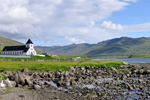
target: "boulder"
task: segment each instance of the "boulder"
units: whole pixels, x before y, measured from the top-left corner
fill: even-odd
[[[37,90],[39,90],[41,87],[38,85],[33,85],[33,88]]]
[[[15,75],[15,81],[16,83],[24,86],[25,84],[25,75],[23,73],[17,72]]]
[[[144,69],[140,69],[138,72],[139,74],[143,74],[144,73]]]
[[[26,76],[25,80],[25,84],[31,86],[33,86],[33,82],[29,79],[31,78]]]
[[[14,74],[10,71],[7,71],[4,73],[8,76],[12,76]]]
[[[24,68],[24,70],[23,68],[21,72],[28,73],[29,72],[28,68]]]
[[[17,85],[15,81],[10,81],[13,88],[14,87]]]
[[[5,80],[4,81],[4,85],[5,83],[6,87],[13,87],[9,79]]]

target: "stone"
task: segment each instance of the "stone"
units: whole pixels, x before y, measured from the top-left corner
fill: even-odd
[[[8,76],[8,79],[12,81],[16,80],[15,79],[15,75],[10,75],[12,76]]]
[[[134,90],[132,86],[129,84],[127,84],[129,90]]]
[[[8,87],[13,87],[9,79],[5,80],[4,81],[4,82],[7,88]]]
[[[112,67],[111,70],[113,71],[117,71],[117,69]]]
[[[15,75],[15,82],[18,84],[25,85],[25,75],[22,73],[17,72]]]
[[[53,76],[50,72],[48,75],[49,78],[52,78]]]
[[[39,90],[41,87],[38,85],[34,85],[33,88],[37,90]]]
[[[33,86],[33,82],[31,81],[29,77],[26,77],[25,79],[25,83],[30,86]]]
[[[24,70],[23,68],[21,72],[28,73],[29,72],[28,68],[24,68]]]
[[[4,73],[8,76],[12,76],[14,74],[10,71],[7,71]]]
[[[1,88],[5,88],[6,86],[3,81],[1,77],[0,80],[0,86]]]
[[[77,83],[73,80],[71,80],[70,83],[71,86],[75,86],[76,84]]]
[[[10,81],[12,86],[12,87],[16,87],[16,85],[17,85],[15,81]]]
[[[46,85],[50,85],[51,83],[47,81],[43,84]]]

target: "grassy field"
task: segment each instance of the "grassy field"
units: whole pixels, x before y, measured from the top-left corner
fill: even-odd
[[[128,58],[150,58],[150,55],[133,55]]]
[[[73,60],[77,57],[75,56],[71,57],[71,59],[67,59],[67,56],[54,57],[50,56],[43,57],[39,56],[32,56],[29,58],[22,58],[8,57],[0,57],[0,60],[5,61],[34,61],[41,60],[48,61],[52,60],[61,61],[59,60],[64,61],[65,59],[65,61],[69,60],[67,61]],[[85,60],[89,59],[89,58],[85,56],[81,56],[81,60]]]
[[[0,57],[0,59],[4,60],[5,61],[23,61],[21,60],[25,61],[29,61],[30,59],[30,61],[43,60],[53,60],[55,58],[53,57],[45,57],[35,56],[31,56],[31,58],[17,58],[13,57],[15,58],[11,57]]]
[[[69,69],[69,67],[74,66],[72,67],[79,66],[89,66],[93,67],[97,66],[102,67],[117,67],[123,65],[123,62],[117,61],[67,61],[57,62],[59,61],[55,62],[57,61],[51,62],[39,62],[23,61],[24,62],[18,61],[0,61],[0,72],[8,71],[12,71],[14,72],[22,70],[23,68],[27,68],[31,71],[56,71],[60,69],[66,71],[70,70]]]

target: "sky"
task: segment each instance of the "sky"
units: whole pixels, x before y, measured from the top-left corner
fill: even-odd
[[[150,37],[150,15],[149,11],[150,7],[150,0],[41,0],[0,0],[0,36],[12,39],[24,43],[30,38],[36,46],[45,46],[64,45],[68,45],[74,43],[78,44],[79,43],[89,43],[91,44],[100,42],[109,39],[123,37],[123,36],[136,38],[141,37]]]

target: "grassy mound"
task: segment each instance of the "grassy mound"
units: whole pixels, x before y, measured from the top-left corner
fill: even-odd
[[[16,62],[10,61],[0,61],[0,72],[8,71],[12,71],[14,72],[22,70],[23,68],[27,68],[31,71],[56,71],[60,69],[60,70],[67,71],[69,70],[69,67],[82,66],[80,67],[88,66],[93,67],[97,66],[102,67],[118,67],[124,64],[123,62],[119,61],[61,61],[45,62],[38,62],[26,61],[20,62],[22,61],[14,61]]]

